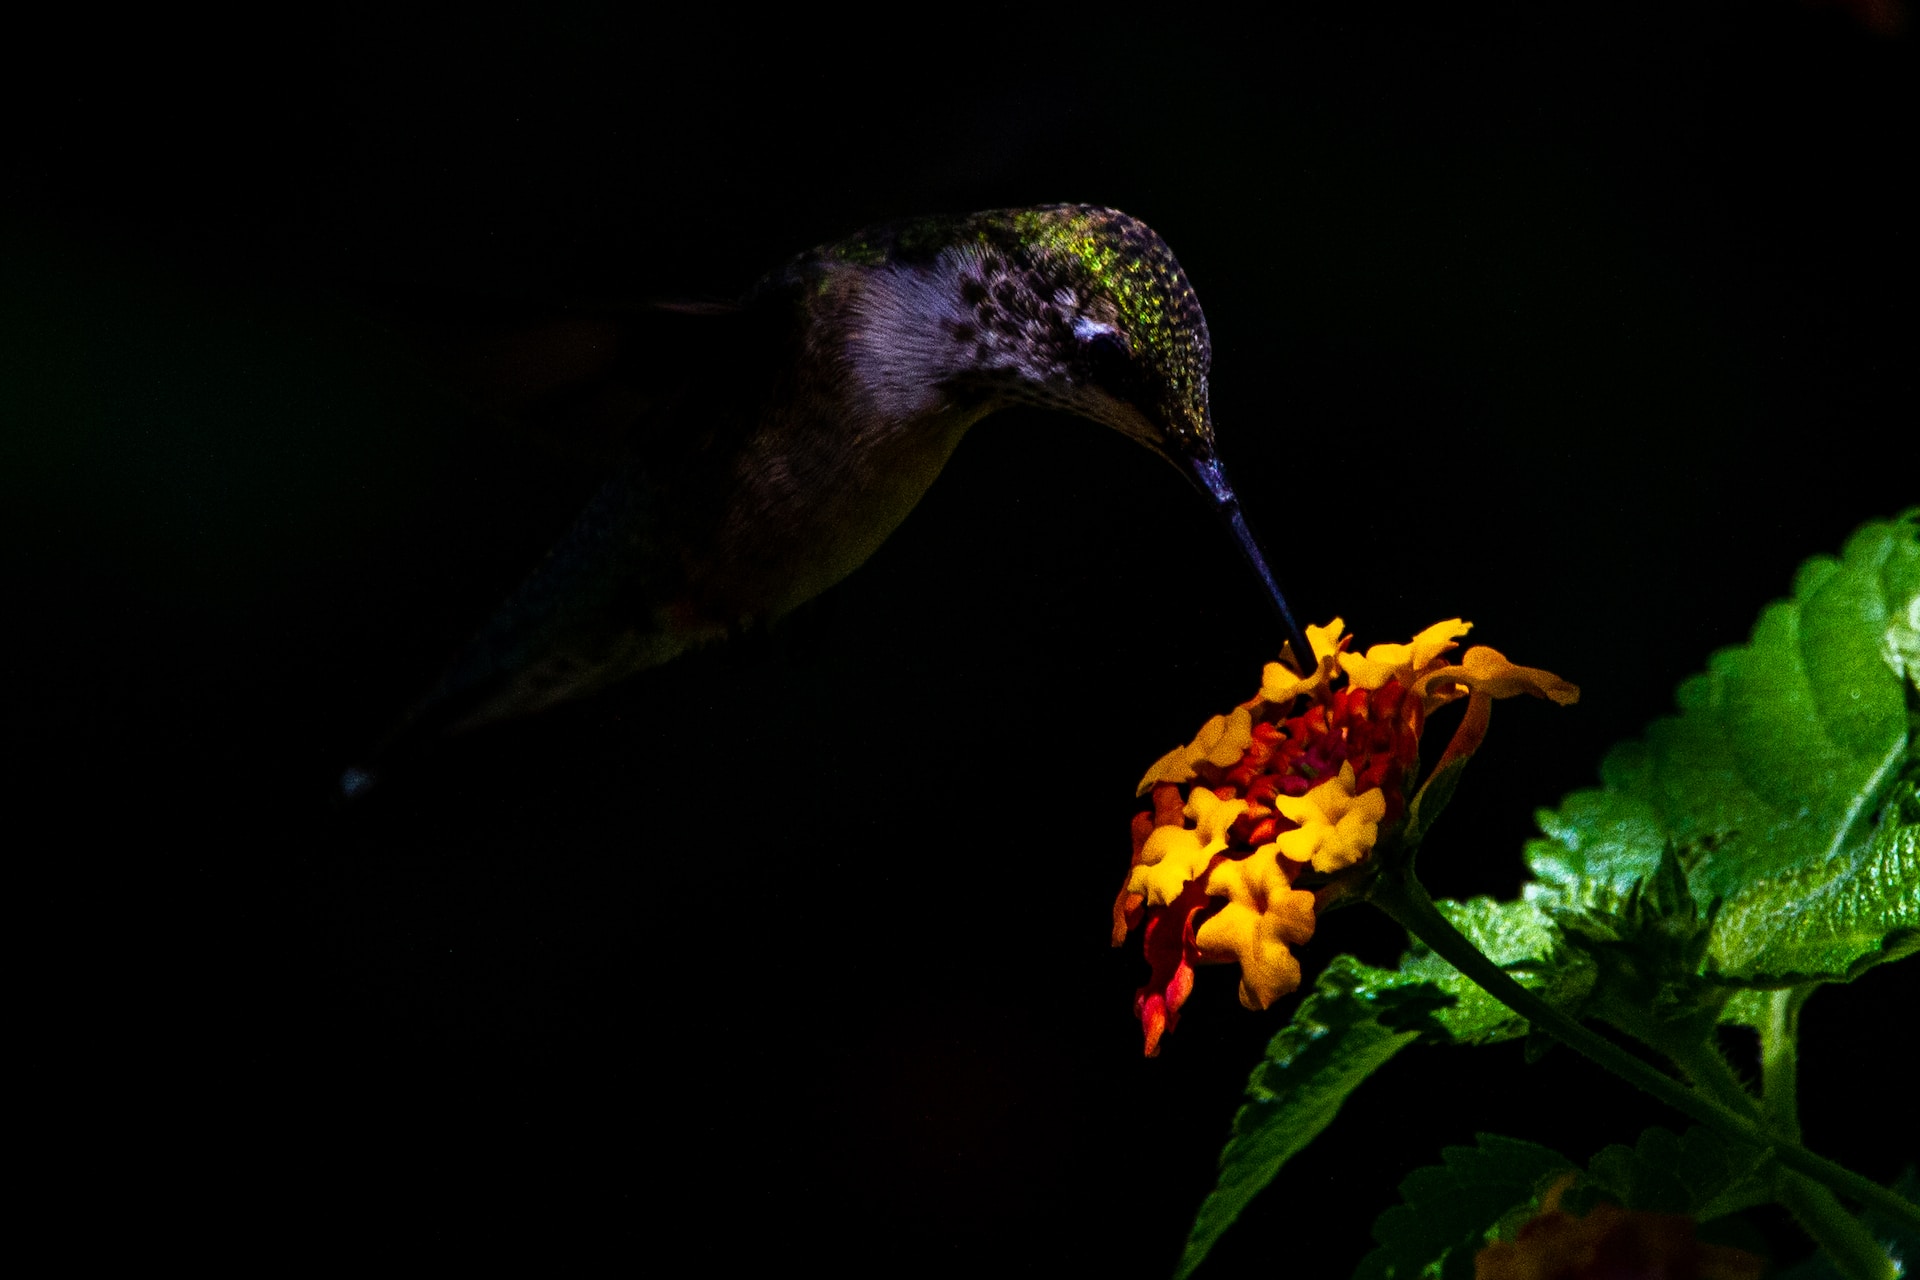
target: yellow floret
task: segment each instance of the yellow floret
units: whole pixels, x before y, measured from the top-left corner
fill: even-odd
[[[1223,801],[1203,787],[1195,788],[1184,811],[1187,817],[1197,822],[1196,829],[1168,825],[1156,828],[1142,847],[1138,864],[1131,870],[1125,892],[1145,894],[1147,906],[1166,906],[1192,881],[1203,874],[1214,855],[1227,849],[1229,827],[1249,807],[1245,800]]]
[[[1297,829],[1280,834],[1275,844],[1281,854],[1297,862],[1311,862],[1316,871],[1334,872],[1360,861],[1371,851],[1378,837],[1378,827],[1386,812],[1386,797],[1378,786],[1354,796],[1355,775],[1351,765],[1343,762],[1340,773],[1298,798],[1276,796],[1275,807],[1288,819],[1300,825]]]

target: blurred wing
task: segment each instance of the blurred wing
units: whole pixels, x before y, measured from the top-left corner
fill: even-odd
[[[609,476],[588,506],[537,568],[455,657],[442,679],[383,741],[368,764],[348,773],[363,780],[445,733],[536,711],[584,694],[727,634],[727,620],[705,616],[688,574],[699,549],[723,515],[737,456],[792,358],[793,312],[782,297],[771,297],[750,307],[697,304],[563,310],[539,318],[470,316],[429,329],[417,325],[409,337],[437,373],[480,410],[564,447],[606,457]]]

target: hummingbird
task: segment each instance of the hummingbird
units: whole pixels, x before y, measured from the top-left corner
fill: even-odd
[[[695,648],[779,617],[838,582],[864,563],[916,506],[970,427],[1000,407],[1032,404],[1110,426],[1176,466],[1218,514],[1265,589],[1298,663],[1313,660],[1218,458],[1209,401],[1210,333],[1192,286],[1163,239],[1140,220],[1112,208],[1063,204],[914,219],[873,227],[796,255],[731,305],[664,307],[674,334],[618,321],[586,330],[597,360],[627,392],[597,397],[593,412],[621,420],[623,440],[605,484],[539,567],[456,657],[444,676],[368,760],[341,777],[346,796],[364,791],[401,746],[573,700]],[[664,358],[680,372],[676,391],[644,400],[634,390]]]

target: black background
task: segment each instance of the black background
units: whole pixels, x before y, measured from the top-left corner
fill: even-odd
[[[26,1114],[38,1219],[83,1251],[121,1242],[226,1264],[306,1256],[609,1254],[647,1269],[1166,1274],[1206,1188],[1246,1071],[1283,1017],[1241,1011],[1230,971],[1209,969],[1159,1061],[1141,1060],[1129,1004],[1144,963],[1104,942],[1139,770],[1250,689],[1279,640],[1232,549],[1174,474],[1115,435],[1035,411],[1006,412],[977,428],[919,509],[862,571],[764,637],[695,657],[593,703],[464,739],[356,807],[336,804],[330,785],[562,530],[596,480],[582,452],[481,420],[412,360],[393,317],[577,297],[731,296],[794,251],[891,216],[1078,199],[1127,208],[1173,244],[1209,311],[1222,450],[1297,607],[1377,643],[1458,614],[1487,642],[1582,685],[1580,706],[1508,705],[1422,864],[1436,894],[1514,893],[1533,809],[1593,780],[1606,747],[1670,708],[1672,687],[1788,589],[1795,564],[1914,501],[1914,44],[1893,10],[1766,5],[1582,10],[1548,22],[1499,12],[1244,21],[1102,9],[1050,23],[1016,7],[898,11],[897,23],[618,10],[123,23],[85,14],[13,47],[0,285],[7,766]],[[1405,1171],[1485,1129],[1555,1143],[1578,1160],[1666,1115],[1565,1052],[1530,1068],[1515,1046],[1407,1052],[1369,1084],[1222,1244],[1204,1274],[1345,1275]],[[1888,1179],[1914,1151],[1912,1126],[1852,1110],[1893,1082],[1880,1003],[1912,1000],[1912,976],[1880,973],[1812,1003],[1803,1089],[1809,1144]],[[1309,974],[1340,949],[1390,963],[1394,930],[1356,911],[1330,917],[1305,953]]]

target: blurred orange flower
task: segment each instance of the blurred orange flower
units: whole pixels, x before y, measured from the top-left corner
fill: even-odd
[[[1575,1218],[1557,1208],[1560,1197],[1572,1180],[1571,1174],[1546,1195],[1541,1213],[1521,1227],[1513,1240],[1493,1242],[1475,1256],[1474,1280],[1614,1280],[1619,1277],[1644,1277],[1648,1280],[1758,1280],[1766,1266],[1760,1257],[1740,1249],[1701,1243],[1695,1239],[1695,1222],[1691,1217],[1625,1210],[1608,1203],[1597,1204],[1585,1217]]]

